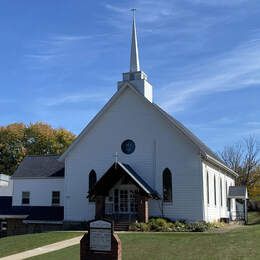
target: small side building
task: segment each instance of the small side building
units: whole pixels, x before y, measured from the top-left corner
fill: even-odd
[[[2,204],[0,207],[0,219],[4,222],[7,235],[11,235],[27,233],[40,232],[44,230],[54,230],[61,229],[62,227],[64,215],[63,203],[64,177],[64,164],[58,161],[58,156],[27,156],[21,163],[12,176],[13,190],[11,196],[7,198],[1,198]]]
[[[4,209],[11,208],[12,198],[13,186],[13,182],[10,176],[9,175],[1,174],[0,175],[0,209],[2,208]],[[0,237],[5,236],[7,232],[7,223],[5,219],[2,219],[0,216]]]

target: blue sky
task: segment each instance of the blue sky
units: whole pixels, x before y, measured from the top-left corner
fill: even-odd
[[[100,109],[116,90],[116,84],[121,78],[121,72],[128,72],[131,34],[131,14],[129,10],[133,7],[137,8],[137,26],[141,68],[145,71],[154,87],[154,101],[189,128],[213,149],[218,152],[226,145],[231,144],[250,134],[260,139],[260,0],[180,0],[94,1],[36,1],[2,0],[0,4],[0,29],[1,33],[0,48],[0,85],[1,89],[0,104],[0,126],[15,122],[22,122],[26,123],[44,121],[56,127],[65,127],[77,134]]]

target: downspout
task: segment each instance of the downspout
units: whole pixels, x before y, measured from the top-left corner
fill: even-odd
[[[205,214],[205,212],[206,208],[205,210],[204,191],[204,169],[205,169],[202,158],[204,158],[201,156],[203,156],[200,150],[200,161],[201,175],[202,179],[201,177],[202,183],[201,181],[202,187],[202,216],[204,221],[206,221]]]

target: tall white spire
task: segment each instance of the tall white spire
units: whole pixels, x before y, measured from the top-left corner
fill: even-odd
[[[131,51],[130,62],[130,71],[125,73],[123,73],[123,80],[118,82],[118,90],[122,88],[127,83],[131,83],[132,88],[133,87],[146,98],[151,102],[153,102],[153,88],[151,84],[147,81],[147,76],[144,72],[140,70],[139,61],[139,57],[137,39],[136,27],[135,16],[135,9],[132,9],[133,13],[132,35]]]
[[[130,61],[130,72],[135,72],[140,71],[139,60],[138,46],[137,41],[136,25],[135,18],[135,13],[136,9],[132,9],[133,13],[133,17],[132,32],[131,52]]]

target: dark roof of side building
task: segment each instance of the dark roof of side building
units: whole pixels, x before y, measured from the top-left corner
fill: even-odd
[[[16,171],[14,173],[12,177],[15,178],[38,178],[57,177],[64,177],[64,163],[59,161],[58,160],[59,156],[53,155],[49,155],[47,156],[26,156],[20,164]]]

